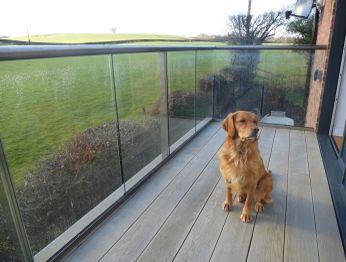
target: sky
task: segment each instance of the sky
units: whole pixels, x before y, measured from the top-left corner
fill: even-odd
[[[196,36],[200,34],[222,35],[227,33],[227,16],[233,14],[245,14],[247,10],[248,0],[122,0],[99,0],[95,1],[83,0],[1,0],[0,23],[0,36],[19,36],[26,35],[27,27],[30,34],[73,33],[111,33],[111,28],[116,27],[118,33],[150,33],[189,36]],[[271,10],[279,10],[287,6],[294,4],[296,0],[252,0],[252,13],[256,14]]]

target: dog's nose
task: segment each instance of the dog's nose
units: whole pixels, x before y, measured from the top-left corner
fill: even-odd
[[[254,133],[258,133],[259,132],[259,128],[254,128],[253,131]]]

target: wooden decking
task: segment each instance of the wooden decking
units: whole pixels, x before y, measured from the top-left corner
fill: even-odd
[[[76,249],[64,259],[68,261],[234,261],[345,261],[345,257],[316,136],[313,132],[264,127],[260,131],[260,149],[264,162],[273,171],[274,181],[273,203],[265,206],[264,213],[255,214],[252,222],[248,224],[242,223],[239,217],[243,205],[236,203],[231,212],[227,213],[220,208],[224,197],[224,185],[219,172],[217,153],[224,139],[225,132],[219,128],[219,123],[212,123],[187,145],[144,184]]]

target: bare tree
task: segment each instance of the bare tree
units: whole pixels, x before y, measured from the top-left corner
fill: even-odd
[[[110,29],[113,34],[115,34],[117,30],[117,28],[115,27],[113,27]]]
[[[248,10],[248,15],[233,15],[229,16],[228,21],[229,32],[228,37],[229,41],[233,44],[241,44],[246,45],[261,44],[267,39],[275,35],[277,29],[282,26],[285,25],[286,21],[283,12],[267,12],[257,16],[251,15]]]

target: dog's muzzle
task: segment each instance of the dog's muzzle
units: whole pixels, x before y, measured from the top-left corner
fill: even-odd
[[[259,130],[260,129],[256,128],[255,129],[254,128],[250,137],[254,138],[258,138],[257,137]]]
[[[248,137],[243,138],[242,140],[254,140],[258,139],[258,135],[259,129],[257,128],[255,128]]]

